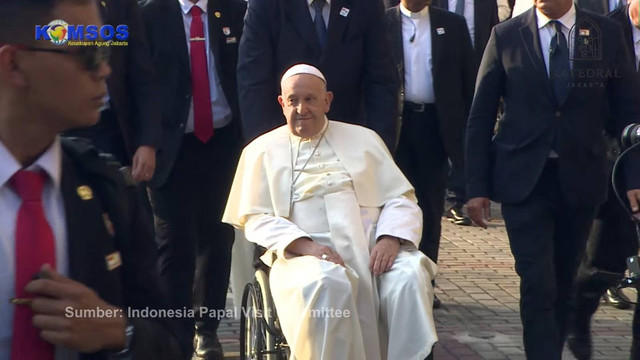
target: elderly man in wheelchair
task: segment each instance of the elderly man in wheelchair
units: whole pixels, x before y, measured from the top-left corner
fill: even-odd
[[[328,120],[325,115],[329,110],[333,94],[326,90],[326,80],[318,68],[299,63],[286,71],[281,80],[281,94],[278,99],[288,123],[257,138],[244,149],[237,170],[223,220],[244,231],[247,239],[266,248],[267,252],[262,258],[271,268],[269,276],[270,290],[278,316],[278,322],[289,346],[292,359],[305,360],[419,360],[432,358],[432,348],[437,339],[432,314],[433,289],[431,283],[438,267],[416,248],[422,232],[421,214],[411,185],[397,167],[381,139],[372,131],[359,126]]]

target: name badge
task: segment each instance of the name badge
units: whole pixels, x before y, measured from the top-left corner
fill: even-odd
[[[237,42],[237,41],[236,37],[227,37],[226,40],[226,44],[233,44]]]
[[[122,264],[121,259],[120,252],[116,251],[106,256],[105,259],[107,267],[108,270],[111,271],[121,266]]]

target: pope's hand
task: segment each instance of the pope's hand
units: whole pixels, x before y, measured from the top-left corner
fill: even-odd
[[[400,240],[396,237],[386,235],[382,235],[378,240],[371,252],[370,261],[370,269],[375,276],[378,276],[391,269],[399,251],[400,245]]]
[[[309,238],[304,237],[295,240],[286,247],[285,251],[294,255],[306,256],[314,256],[319,259],[332,262],[339,265],[344,266],[344,262],[338,253],[333,250],[332,248],[318,244],[313,241]]]

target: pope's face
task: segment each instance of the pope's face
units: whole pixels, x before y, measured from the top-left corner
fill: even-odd
[[[331,92],[326,91],[325,83],[319,78],[313,75],[307,74],[299,74],[290,77],[281,84],[282,92],[278,99],[291,132],[295,135],[305,138],[313,137],[321,131],[324,125],[325,114],[329,111],[333,95]]]

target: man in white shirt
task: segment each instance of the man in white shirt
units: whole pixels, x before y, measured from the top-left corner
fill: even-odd
[[[282,95],[278,98],[288,123],[258,138],[243,149],[223,220],[245,231],[247,239],[264,247],[277,258],[269,262],[271,290],[284,334],[295,358],[321,360],[347,359],[356,360],[405,359],[423,359],[431,354],[433,345],[437,340],[431,311],[433,295],[431,281],[436,271],[436,265],[417,249],[422,227],[421,213],[416,201],[413,188],[397,167],[381,139],[372,131],[359,126],[326,119],[333,95],[327,91],[323,74],[313,66],[301,64],[291,67],[281,78]],[[334,317],[312,315],[327,309],[336,309],[346,316]]]
[[[386,16],[393,42],[393,55],[400,74],[403,99],[402,124],[398,147],[395,156],[398,165],[416,189],[416,196],[423,212],[423,231],[420,249],[432,260],[437,263],[441,231],[441,218],[444,205],[446,182],[450,158],[453,167],[463,172],[464,166],[463,151],[464,131],[473,95],[475,80],[475,65],[472,45],[464,17],[442,9],[427,6],[428,0],[403,0],[399,6],[386,10]],[[439,307],[439,300],[435,298],[434,305]],[[464,177],[461,182],[464,188]]]

